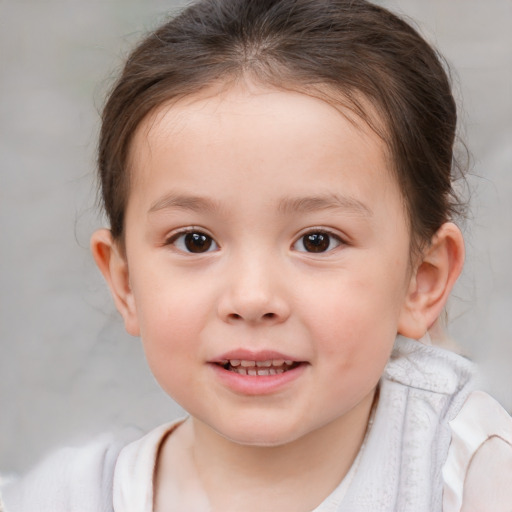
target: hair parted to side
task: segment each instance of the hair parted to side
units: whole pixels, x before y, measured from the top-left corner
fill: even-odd
[[[123,241],[125,211],[130,188],[129,155],[130,143],[137,128],[144,118],[162,104],[200,91],[216,83],[235,81],[247,77],[262,84],[326,96],[324,91],[330,91],[333,104],[340,100],[374,128],[368,106],[369,102],[384,126],[384,133],[379,133],[386,141],[396,177],[401,189],[411,229],[413,244],[427,243],[440,226],[464,209],[453,190],[453,150],[457,120],[456,109],[449,80],[438,55],[411,26],[387,10],[363,0],[200,0],[145,38],[130,56],[104,107],[99,145],[98,163],[102,197],[114,240]]]

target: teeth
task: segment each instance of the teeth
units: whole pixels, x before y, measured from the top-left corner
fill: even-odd
[[[273,360],[258,361],[242,360],[228,360],[222,361],[222,365],[231,370],[241,375],[258,376],[265,376],[282,374],[295,364],[293,360],[275,359]]]
[[[267,368],[272,366],[277,367],[285,365],[291,366],[294,362],[291,360],[276,359],[272,360],[259,361],[241,360],[230,360],[225,362],[229,364],[234,367],[241,366],[246,368],[255,367],[253,366],[262,367],[267,367]]]
[[[256,362],[256,366],[261,367],[268,367],[272,366],[272,361],[270,360],[266,361],[258,361]]]

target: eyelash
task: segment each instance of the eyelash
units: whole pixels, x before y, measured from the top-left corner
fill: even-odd
[[[172,245],[182,252],[188,254],[204,254],[209,252],[213,252],[219,249],[217,242],[209,235],[200,229],[192,228],[191,228],[178,232],[172,235],[166,240],[165,245]],[[186,244],[194,241],[197,241],[206,245],[206,250],[193,251],[190,246]],[[188,236],[192,237],[187,240]],[[198,248],[202,250],[202,247]]]
[[[209,235],[200,229],[190,228],[176,233],[170,236],[166,241],[165,245],[172,245],[182,252],[188,254],[204,254],[209,252],[213,252],[219,249],[217,242]],[[325,229],[313,229],[301,235],[293,244],[292,248],[298,251],[313,254],[322,254],[332,251],[341,245],[346,244],[339,236]],[[191,249],[191,244],[197,242],[204,244],[204,248],[200,245],[196,247],[197,251]],[[309,247],[309,251],[305,244],[314,244]],[[297,247],[301,244],[302,248]]]
[[[332,251],[340,246],[346,244],[339,236],[325,229],[312,229],[300,236],[292,246],[292,247],[299,252],[303,252],[311,254],[323,254]],[[305,241],[316,245],[316,247],[312,246],[310,248],[320,249],[318,250],[306,250]],[[296,246],[300,243],[304,249],[300,249]],[[325,246],[325,242],[327,242],[328,246]],[[316,240],[312,237],[318,237]]]

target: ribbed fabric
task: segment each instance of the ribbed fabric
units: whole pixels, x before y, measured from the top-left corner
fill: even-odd
[[[356,474],[345,498],[338,511],[361,512],[441,512],[443,487],[442,468],[447,456],[450,440],[449,421],[456,416],[472,389],[474,369],[471,362],[448,351],[399,337],[380,383],[379,403],[372,428]]]

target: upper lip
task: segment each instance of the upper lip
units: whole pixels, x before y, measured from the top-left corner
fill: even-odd
[[[253,351],[245,349],[236,349],[227,352],[209,361],[212,363],[223,364],[227,361],[234,360],[241,360],[258,362],[259,361],[282,360],[296,362],[302,362],[295,357],[272,350]]]

